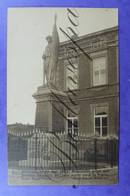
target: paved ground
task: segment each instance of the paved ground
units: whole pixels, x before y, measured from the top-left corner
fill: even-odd
[[[111,168],[94,170],[84,171],[85,170],[77,171],[70,171],[63,173],[62,173],[59,171],[52,171],[48,170],[44,171],[38,170],[40,171],[30,170],[31,171],[9,169],[8,172],[8,184],[11,185],[91,185],[112,184],[118,184],[118,169],[116,166],[115,168]]]

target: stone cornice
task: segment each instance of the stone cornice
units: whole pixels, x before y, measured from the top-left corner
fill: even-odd
[[[109,32],[109,34],[113,32],[116,32],[118,35],[118,26],[116,26],[114,27],[105,29],[105,30],[98,31],[93,33],[87,34],[76,38],[75,41],[83,41],[85,39],[86,41],[87,38],[91,38],[92,39],[94,37],[100,36],[104,34],[106,35],[106,32],[108,34]],[[65,42],[61,42],[60,45],[61,47],[65,45],[70,44],[71,41],[63,41]]]
[[[107,48],[112,44],[116,46],[118,42],[118,26],[111,28],[100,31],[86,35],[79,37],[75,39],[76,43],[85,51],[89,52],[93,52],[95,50],[101,50],[105,48]],[[61,58],[65,58],[66,54],[65,47],[73,45],[71,41],[65,41],[60,44],[60,48],[59,59]],[[96,43],[98,46],[98,42],[102,42],[102,45],[95,47],[92,45]],[[79,53],[83,53],[76,47],[75,47]]]

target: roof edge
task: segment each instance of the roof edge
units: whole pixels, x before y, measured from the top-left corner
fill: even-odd
[[[84,35],[81,36],[76,38],[75,41],[78,41],[83,39],[86,38],[97,35],[105,33],[111,31],[115,31],[119,29],[119,28],[118,24],[117,26],[115,26],[105,29],[91,33]],[[70,42],[70,40],[66,40],[68,41],[64,41],[60,43],[60,47],[61,46]]]

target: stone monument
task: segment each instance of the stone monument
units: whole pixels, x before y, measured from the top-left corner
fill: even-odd
[[[47,36],[46,39],[48,43],[48,44],[45,49],[45,52],[44,52],[42,57],[44,62],[44,66],[43,71],[44,69],[43,78],[43,84],[44,86],[45,82],[46,79],[46,83],[52,83],[56,85],[56,77],[58,61],[59,47],[59,37],[56,25],[57,15],[55,15],[54,27],[53,28],[52,36],[50,35]]]
[[[60,111],[65,112],[61,108],[63,108],[62,104],[58,101],[56,97],[60,97],[60,99],[61,99],[66,96],[65,93],[57,90],[57,85],[58,87],[57,81],[57,77],[58,57],[60,44],[59,43],[59,37],[56,24],[57,16],[58,15],[55,15],[54,20],[54,24],[53,29],[52,36],[50,35],[46,37],[48,44],[45,48],[45,50],[42,57],[43,59],[43,85],[39,87],[38,86],[37,92],[33,94],[33,96],[36,101],[36,105],[35,124],[35,128],[39,128],[44,131],[47,132],[63,132],[64,130],[64,119],[62,115],[58,111],[56,106],[60,107]]]

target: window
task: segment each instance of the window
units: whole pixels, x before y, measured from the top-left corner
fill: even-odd
[[[78,63],[73,63],[72,61],[72,64],[67,64],[66,67],[66,85],[67,91],[68,89],[73,90],[78,88]]]
[[[69,111],[67,111],[67,120],[68,118],[67,125],[67,129],[68,133],[72,135],[72,136],[76,136],[78,132],[78,117],[76,115]]]
[[[108,127],[107,118],[107,114],[105,110],[104,111],[103,113],[103,107],[98,107],[95,109],[94,120],[94,131],[96,136],[102,137],[106,137],[108,133]]]
[[[100,57],[98,58],[94,58],[93,61],[93,84],[94,86],[98,85],[102,85],[107,83],[107,77],[106,62],[106,58],[104,57]]]

